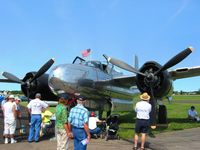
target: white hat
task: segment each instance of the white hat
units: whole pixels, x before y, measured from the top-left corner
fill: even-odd
[[[40,98],[41,98],[41,94],[40,93],[36,93],[35,97]]]
[[[14,99],[14,95],[10,95],[9,94],[8,99]]]
[[[17,97],[14,99],[20,101],[22,100],[18,97]]]

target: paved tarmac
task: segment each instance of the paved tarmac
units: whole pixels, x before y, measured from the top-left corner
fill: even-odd
[[[148,137],[146,144],[147,150],[195,150],[200,149],[200,128],[195,128],[193,129],[188,129],[181,131],[170,132],[164,133],[158,135],[154,138]],[[88,146],[88,150],[104,150],[102,149],[109,150],[131,150],[132,148],[132,143],[130,139],[130,141],[120,140],[110,140],[106,141],[103,139],[92,139]],[[55,150],[56,148],[56,141],[44,140],[38,143],[28,143],[25,141],[19,143],[13,144],[0,144],[0,149],[3,150],[21,150],[25,149],[36,150]],[[73,150],[73,142],[71,139],[70,142],[69,150]]]
[[[158,135],[154,138],[149,138],[147,141],[147,147],[148,147],[153,150],[196,150],[200,149],[200,128],[194,128],[192,129],[187,129],[179,131],[170,132],[164,133]]]

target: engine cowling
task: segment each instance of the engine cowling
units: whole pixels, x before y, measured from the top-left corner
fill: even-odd
[[[162,66],[158,63],[153,61],[148,61],[150,62],[147,62],[141,67],[139,71],[147,75],[145,76],[143,76],[139,74],[137,74],[136,79],[137,77],[136,83],[138,87],[138,89],[142,92],[146,92],[151,93],[150,86],[152,86],[153,90],[154,97],[158,99],[159,99],[167,95],[173,88],[169,73],[166,70],[161,72],[157,74],[156,73],[161,67]]]
[[[36,73],[37,72],[31,72],[27,73],[23,79],[24,84],[21,85],[21,88],[24,94],[28,97],[29,94],[29,98],[33,99],[34,98],[36,93],[42,93],[41,96],[42,96],[41,99],[49,101],[47,100],[56,100],[57,98],[57,96],[53,94],[49,86],[48,85],[48,79],[49,75],[48,74],[44,74],[40,76],[40,77],[36,79],[32,82],[30,83],[29,81],[33,78]]]

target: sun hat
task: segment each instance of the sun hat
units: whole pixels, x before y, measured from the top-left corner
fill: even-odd
[[[143,100],[148,101],[150,99],[150,95],[149,97],[148,93],[144,92],[144,93],[140,95],[140,99]]]

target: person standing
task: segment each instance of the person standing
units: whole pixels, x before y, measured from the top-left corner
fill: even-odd
[[[68,95],[67,95],[63,93],[59,95],[60,99],[59,97],[59,102],[56,108],[55,117],[56,115],[56,122],[55,126],[57,133],[56,137],[57,141],[57,150],[68,150],[69,141],[69,137],[72,137],[72,135],[69,131],[68,125],[67,110],[66,105],[68,101]]]
[[[16,108],[17,116],[17,117],[20,121],[21,117],[21,112],[20,105],[21,99],[18,97],[16,97],[14,102],[13,102]]]
[[[4,143],[7,144],[8,144],[8,137],[12,138],[11,139],[11,144],[15,143],[18,141],[14,140],[14,135],[16,128],[16,108],[13,102],[14,100],[14,95],[9,95],[8,100],[3,106],[2,109],[3,109],[4,119],[4,133],[5,139]]]
[[[45,102],[41,101],[41,95],[42,94],[38,93],[35,95],[35,99],[31,100],[27,106],[30,114],[31,114],[31,122],[29,132],[28,141],[29,143],[34,141],[37,142],[39,142],[39,139],[40,135],[39,135],[41,127],[42,118],[41,115],[42,111],[44,111],[48,106]]]
[[[150,103],[149,105],[150,96],[146,92],[140,95],[140,97],[141,101],[136,103],[135,109],[136,115],[136,119],[137,117],[136,122],[135,129],[134,144],[134,148],[132,149],[136,150],[137,149],[138,141],[139,134],[141,133],[141,150],[144,150],[144,146],[146,139],[146,135],[148,131],[149,127],[150,114],[152,106],[151,105]]]
[[[69,114],[68,121],[69,128],[70,132],[72,130],[73,135],[74,139],[74,150],[86,150],[87,146],[87,143],[89,143],[91,137],[88,126],[88,122],[89,114],[88,110],[84,107],[85,101],[86,103],[86,98],[80,95],[80,96],[77,97],[77,105],[71,109]]]

